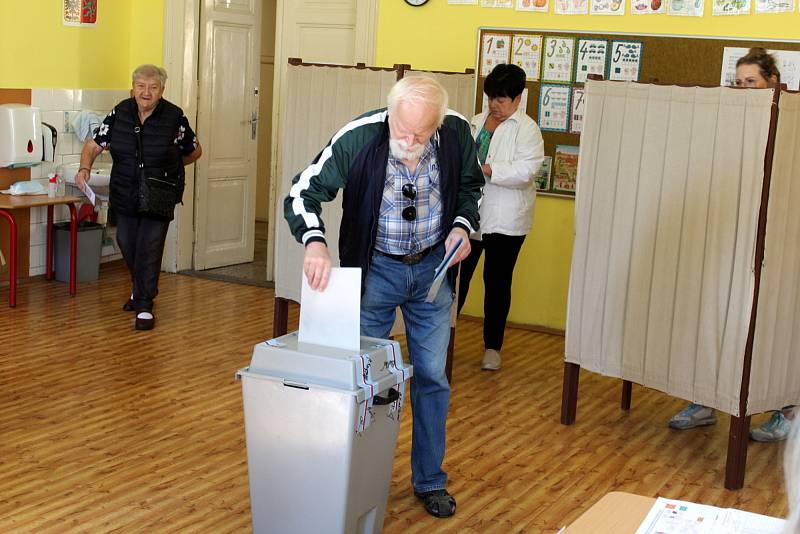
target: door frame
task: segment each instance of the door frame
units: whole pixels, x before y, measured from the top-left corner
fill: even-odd
[[[168,0],[164,5],[163,65],[170,76],[163,96],[181,107],[192,124],[196,125],[199,81],[198,70],[200,7],[201,0]],[[281,90],[287,59],[281,45],[282,40],[284,5],[288,0],[276,0],[275,63],[273,84],[271,164],[268,187],[270,194],[268,221],[270,232],[267,256],[267,280],[274,280],[274,229],[277,222],[277,168],[278,138],[282,94]],[[162,269],[170,273],[193,268],[195,229],[194,196],[195,192],[194,165],[186,169],[186,192],[182,205],[177,206],[174,224],[171,224],[165,245]],[[373,65],[377,40],[378,9],[379,0],[356,0],[356,25],[370,30],[357,33],[356,54],[361,56],[358,60]],[[198,133],[202,145],[202,132]],[[256,53],[260,57],[260,49]]]

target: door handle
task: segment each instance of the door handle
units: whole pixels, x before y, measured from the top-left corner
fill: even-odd
[[[254,140],[256,139],[258,117],[256,112],[254,111],[251,116],[250,122],[251,126],[251,139]]]

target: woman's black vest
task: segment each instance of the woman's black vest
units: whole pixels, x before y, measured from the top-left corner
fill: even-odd
[[[183,176],[184,172],[180,148],[175,143],[180,120],[184,112],[178,107],[162,98],[152,113],[142,126],[139,119],[137,104],[132,97],[119,103],[114,109],[114,119],[111,135],[111,145],[110,150],[113,161],[110,184],[110,203],[114,210],[124,214],[137,215],[141,206],[140,195],[146,190],[140,182],[142,174],[139,170],[138,144],[136,128],[140,129],[143,151],[143,162],[146,167],[163,169],[173,176]]]

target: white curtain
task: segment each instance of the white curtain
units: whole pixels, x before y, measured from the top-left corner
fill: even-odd
[[[779,114],[768,208],[765,249],[758,303],[752,367],[748,400],[748,414],[800,404],[800,133],[800,94],[783,92],[779,100]]]
[[[570,282],[566,336],[566,360],[593,371],[622,378],[737,415],[744,353],[753,294],[753,259],[772,91],[665,86],[591,81],[586,84],[586,114],[580,146],[576,201],[576,226]]]

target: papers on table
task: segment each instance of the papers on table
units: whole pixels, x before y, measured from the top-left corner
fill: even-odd
[[[684,501],[668,499],[659,497],[643,522],[637,530],[635,534],[781,534],[785,520],[729,508],[726,509]]]
[[[324,291],[317,291],[310,288],[306,275],[302,275],[301,303],[298,341],[302,342],[353,350],[360,350],[360,316],[361,268],[332,268],[327,286]]]

